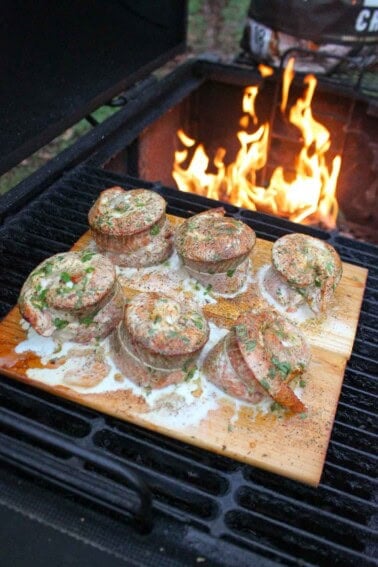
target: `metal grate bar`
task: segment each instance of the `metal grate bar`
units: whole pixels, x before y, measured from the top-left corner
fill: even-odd
[[[287,542],[288,542],[286,552],[291,554],[292,559],[302,556],[305,549],[308,560],[318,565],[320,560],[334,561],[337,555],[342,565],[355,565],[354,561],[365,562],[357,564],[374,565],[373,558],[369,564],[362,550],[357,550],[334,541],[327,541],[324,537],[311,534],[311,539],[309,540],[309,532],[305,529],[289,527],[285,521],[271,520],[267,523],[264,513],[237,510],[228,513],[226,520],[229,528],[247,543],[253,541],[255,545],[258,540],[262,539],[266,541],[268,537],[272,543],[272,547],[284,534]],[[255,530],[251,532],[249,526],[256,526]],[[248,540],[246,537],[247,533],[249,536]]]
[[[3,428],[12,430],[19,435],[46,446],[78,458],[116,476],[132,488],[134,493],[138,494],[139,503],[135,504],[134,497],[125,499],[125,508],[145,529],[149,529],[151,525],[151,504],[152,498],[146,484],[136,475],[118,462],[93,450],[89,450],[77,443],[73,443],[70,439],[50,430],[41,424],[36,425],[33,421],[18,414],[14,414],[3,407],[0,416],[0,423]],[[59,471],[55,468],[30,454],[28,466],[33,467],[39,472],[43,471],[53,477]],[[13,456],[14,461],[19,458],[19,451],[14,451],[14,439],[10,445],[4,439],[1,449],[9,457]],[[75,478],[71,470],[62,475],[57,480],[63,480],[68,484],[74,484]],[[83,489],[88,479],[78,484]]]

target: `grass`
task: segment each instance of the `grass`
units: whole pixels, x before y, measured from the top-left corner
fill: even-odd
[[[51,159],[71,145],[93,127],[84,119],[67,130],[29,157],[23,160],[22,162],[0,177],[0,195],[6,192],[42,166]],[[118,109],[104,106],[92,113],[98,122],[102,122]]]
[[[190,0],[188,8],[189,15],[188,22],[188,43],[192,52],[196,55],[208,51],[215,53],[227,60],[235,57],[239,50],[239,45],[249,6],[251,0]]]
[[[189,0],[188,7],[188,56],[195,55],[210,51],[225,60],[230,60],[238,53],[240,41],[249,4],[249,0]],[[0,195],[12,188],[55,156],[71,145],[93,127],[84,119],[67,130],[5,174],[0,179]],[[92,114],[100,123],[119,109],[103,105]],[[176,62],[181,63],[182,58],[178,58]]]

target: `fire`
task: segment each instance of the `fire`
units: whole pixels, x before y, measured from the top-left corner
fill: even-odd
[[[180,129],[177,134],[184,149],[176,152],[172,175],[179,189],[183,191],[196,193],[214,199],[229,202],[238,206],[282,216],[299,223],[320,223],[329,228],[335,227],[338,208],[335,192],[341,164],[340,156],[335,156],[330,167],[326,163],[326,155],[331,146],[330,134],[327,128],[313,117],[311,105],[317,82],[313,75],[307,75],[304,80],[306,89],[304,93],[288,111],[288,121],[300,130],[302,147],[295,157],[295,171],[289,178],[283,167],[279,166],[273,171],[268,187],[256,185],[256,173],[266,165],[269,151],[270,135],[269,123],[260,124],[255,111],[255,102],[258,95],[258,86],[249,86],[245,88],[242,104],[243,115],[240,121],[241,130],[236,134],[240,147],[234,162],[228,165],[225,163],[226,149],[219,147],[213,161],[216,173],[208,172],[210,160],[203,145],[190,138]],[[290,59],[283,76],[280,110],[286,115],[290,88],[294,75],[294,59]],[[261,68],[262,75],[268,76],[268,70]],[[191,156],[188,167],[183,165]]]

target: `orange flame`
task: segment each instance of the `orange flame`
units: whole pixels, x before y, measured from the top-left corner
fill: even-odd
[[[264,64],[259,64],[258,69],[262,77],[265,77],[273,75],[274,71],[273,68]]]
[[[338,208],[335,192],[341,164],[340,156],[334,157],[330,170],[327,165],[325,156],[331,145],[329,130],[322,124],[315,120],[312,114],[311,105],[317,82],[314,76],[308,75],[304,80],[306,87],[303,97],[298,99],[289,111],[289,121],[299,129],[303,146],[296,157],[294,178],[287,181],[283,167],[278,167],[274,170],[268,187],[256,186],[256,173],[266,165],[269,145],[269,124],[265,123],[257,127],[258,121],[255,111],[255,103],[259,87],[251,86],[245,88],[242,104],[244,115],[240,121],[241,130],[237,134],[240,147],[234,162],[228,165],[224,161],[226,153],[225,148],[218,148],[213,161],[217,173],[209,173],[208,169],[210,160],[202,144],[196,145],[196,141],[188,137],[182,130],[178,130],[178,136],[185,149],[176,152],[172,175],[179,189],[183,191],[196,193],[210,198],[216,199],[254,210],[258,210],[286,217],[295,222],[304,223],[320,222],[330,228],[335,227]],[[294,76],[294,59],[290,59],[284,73],[280,108],[282,113],[286,112],[289,92]],[[195,148],[187,169],[182,166],[189,157],[189,148]],[[251,124],[256,129],[250,133],[246,130]]]

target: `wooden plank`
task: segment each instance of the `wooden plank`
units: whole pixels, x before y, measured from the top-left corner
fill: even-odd
[[[197,446],[312,485],[317,485],[320,479],[342,384],[346,362],[351,352],[366,280],[367,271],[344,263],[344,274],[329,316],[318,324],[306,327],[305,331],[311,344],[312,358],[310,366],[304,377],[306,385],[302,393],[302,400],[308,409],[305,415],[287,415],[274,412],[258,413],[251,406],[235,401],[217,390],[210,409],[206,412],[201,406],[204,396],[205,383],[190,384],[184,397],[174,389],[162,397],[150,396],[126,380],[112,390],[99,393],[85,393],[60,384],[52,385],[27,375],[28,371],[40,368],[52,368],[51,372],[55,372],[53,363],[48,362],[43,365],[39,357],[30,351],[16,353],[14,348],[26,338],[26,333],[20,325],[21,319],[16,307],[0,324],[0,367],[4,374],[84,405]],[[259,300],[253,289],[236,299],[220,301],[207,307],[207,316],[223,326],[230,326],[241,312]],[[254,267],[259,268],[269,260],[271,244],[259,239],[254,256]],[[88,232],[75,245],[75,249],[86,247],[89,241]],[[127,290],[132,295],[136,290]],[[188,422],[188,412],[192,414]]]

